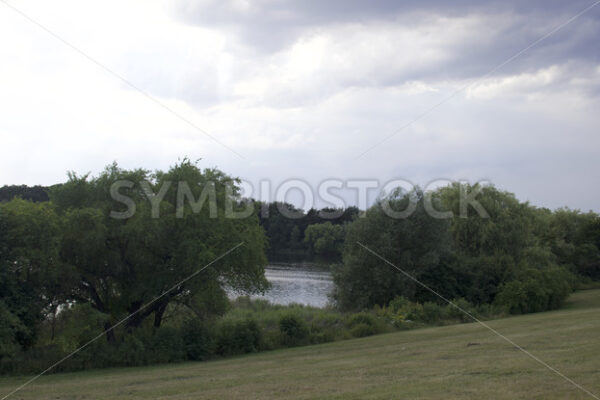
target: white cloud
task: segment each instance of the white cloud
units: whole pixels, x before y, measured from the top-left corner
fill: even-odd
[[[537,204],[597,208],[600,189],[582,182],[582,177],[595,178],[600,170],[596,153],[600,145],[597,116],[600,70],[597,62],[570,59],[548,62],[542,57],[522,71],[506,69],[454,97],[358,160],[356,156],[473,80],[471,66],[492,53],[498,41],[513,25],[525,23],[523,17],[506,12],[442,15],[414,11],[390,18],[298,25],[295,39],[273,52],[259,52],[234,33],[235,27],[187,25],[175,19],[164,2],[120,1],[93,5],[72,1],[53,3],[31,1],[17,4],[23,11],[244,156],[244,160],[178,119],[0,3],[0,107],[1,111],[0,183],[50,184],[64,180],[66,170],[97,171],[115,159],[127,167],[166,168],[180,156],[205,159],[204,164],[255,181],[268,177],[276,183],[290,177],[301,177],[314,184],[325,178],[374,177],[382,181],[397,177],[423,184],[434,178],[487,178]],[[253,16],[253,3],[237,2],[236,13]]]
[[[278,107],[295,107],[322,100],[349,87],[388,86],[403,86],[412,81],[419,81],[418,76],[427,76],[428,71],[438,68],[456,57],[454,50],[466,43],[479,44],[490,40],[502,27],[504,23],[491,25],[489,19],[474,15],[457,18],[425,17],[418,15],[419,24],[407,17],[393,22],[362,24],[345,24],[310,30],[290,47],[276,53],[260,58],[252,73],[239,80],[235,86],[235,94],[252,102]],[[476,36],[472,35],[473,30],[480,33]],[[421,82],[423,89],[429,85]]]

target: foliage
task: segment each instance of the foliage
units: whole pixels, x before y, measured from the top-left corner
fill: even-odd
[[[21,320],[10,311],[3,301],[0,300],[0,319],[3,323],[0,327],[0,361],[13,356],[18,352],[19,348],[18,338],[23,334],[20,332],[26,332],[27,328],[23,324]]]
[[[15,198],[19,198],[30,201],[35,202],[44,202],[49,200],[48,191],[49,188],[40,186],[34,186],[30,187],[25,185],[12,185],[10,186],[6,185],[0,188],[0,202],[4,202],[13,200]]]
[[[309,330],[305,322],[298,316],[294,314],[287,314],[282,317],[279,322],[279,328],[285,345],[292,346],[303,344],[305,344],[309,336]]]
[[[449,255],[450,244],[446,220],[432,218],[425,211],[423,201],[423,193],[418,190],[410,193],[394,193],[386,199],[381,200],[367,211],[365,217],[357,219],[347,227],[343,259],[343,264],[336,265],[332,272],[336,287],[334,297],[338,305],[343,309],[361,309],[386,304],[396,296],[402,294],[412,299],[416,299],[420,292],[412,281],[363,247],[371,249],[397,267],[418,279],[424,278],[427,274],[435,276],[436,272],[444,269]],[[416,210],[407,218],[390,218],[386,212],[386,205],[397,212],[407,209],[411,203],[415,204]]]
[[[344,228],[340,225],[335,225],[328,221],[324,223],[310,225],[306,228],[304,236],[304,243],[307,245],[309,253],[321,259],[330,260],[338,259],[341,255],[341,251],[343,246],[344,234]]]
[[[52,377],[34,383],[14,397],[24,400],[79,398],[102,400],[167,397],[171,400],[193,399],[250,399],[277,400],[284,398],[414,399],[425,400],[452,399],[565,399],[576,398],[585,399],[585,395],[567,384],[557,384],[556,376],[541,368],[532,368],[532,361],[486,330],[477,327],[445,326],[376,336],[360,341],[339,342],[334,345],[305,347],[266,353],[256,356],[229,359],[214,363],[188,363],[175,366],[159,366],[84,372]],[[600,291],[588,290],[573,294],[566,309],[547,315],[525,315],[517,321],[510,318],[495,321],[492,327],[535,355],[543,355],[543,360],[552,366],[570,364],[569,377],[593,391],[598,388],[597,371],[598,366],[600,318],[595,317],[600,311]],[[25,381],[24,377],[6,378],[0,379],[0,393],[8,393]]]
[[[183,338],[180,332],[177,328],[169,326],[165,326],[155,331],[150,341],[151,356],[150,363],[164,363],[180,361],[184,360],[186,355]],[[127,337],[132,337],[131,335]]]
[[[29,196],[24,188],[1,190],[0,218],[0,370],[4,372],[39,372],[89,341],[124,316],[135,313],[127,322],[60,365],[56,371],[196,360],[366,336],[398,329],[473,321],[469,314],[480,319],[559,308],[578,282],[591,286],[600,278],[600,220],[597,214],[564,209],[553,212],[518,201],[513,194],[490,187],[451,185],[429,193],[396,191],[380,200],[359,219],[357,208],[301,211],[286,203],[253,203],[254,211],[248,218],[226,218],[228,204],[240,212],[247,204],[239,197],[237,180],[216,169],[202,170],[185,158],[167,171],[123,170],[113,163],[97,177],[70,175],[66,183],[50,188],[50,202]],[[333,268],[337,309],[319,309],[297,305],[281,306],[245,297],[229,302],[225,288],[255,294],[269,287],[264,275],[265,251],[272,257],[325,258],[342,261]],[[461,203],[461,192],[479,192],[477,199],[486,215]],[[241,242],[240,247],[183,284],[177,284]],[[111,185],[119,180],[134,183],[119,189],[132,203],[111,196]],[[433,218],[426,210],[429,199],[439,211],[453,211],[450,219]],[[214,185],[214,203],[200,207],[195,201]],[[395,267],[411,275],[447,299],[453,299],[450,305],[400,272]],[[179,208],[178,182],[188,185],[190,198]],[[390,218],[390,212],[398,213],[414,204],[416,210],[404,218]],[[136,212],[129,218],[115,218],[110,212],[124,212],[133,206]],[[141,308],[159,294],[165,294],[160,300]],[[299,218],[286,218],[286,212],[295,212]],[[367,248],[389,261],[393,266],[371,253]]]
[[[335,297],[338,305],[344,309],[358,309],[388,305],[396,296],[405,296],[408,301],[421,303],[422,309],[405,310],[407,319],[427,322],[441,319],[439,305],[442,300],[439,295],[447,299],[462,298],[478,307],[494,304],[518,313],[547,310],[559,307],[575,286],[576,281],[567,271],[571,271],[580,276],[592,278],[600,268],[597,244],[598,216],[592,213],[582,214],[576,211],[560,210],[554,213],[518,201],[513,194],[501,191],[491,186],[472,186],[455,184],[424,194],[418,190],[403,194],[396,192],[367,210],[365,218],[356,220],[348,226],[342,264],[334,267]],[[398,211],[407,208],[412,198],[416,210],[408,217],[391,219],[385,211],[385,205]],[[425,211],[425,200],[429,200],[437,211],[452,212],[453,217],[449,219],[434,218]],[[468,208],[463,196],[465,192],[478,194],[472,210]],[[434,290],[436,294],[406,278],[402,271]],[[384,262],[370,251],[384,258],[393,265]]]
[[[573,272],[581,276],[600,281],[600,217],[594,213],[582,213],[578,211],[563,208],[549,215],[548,229],[545,235],[546,240],[556,257],[559,264],[567,267]]]
[[[216,341],[215,343],[215,334],[207,325],[197,318],[192,318],[185,322],[182,328],[182,339],[185,347],[186,357],[187,359],[196,361],[205,360],[211,357],[215,352]]]
[[[339,233],[334,234],[336,244],[332,245],[326,242],[319,246],[319,250],[315,251],[314,242],[319,239],[306,239],[306,232],[316,228],[310,228],[314,225],[330,224],[338,228],[350,222],[358,215],[359,211],[357,207],[350,207],[343,209],[324,208],[320,210],[311,209],[306,212],[287,203],[277,202],[267,203],[255,202],[255,212],[259,215],[260,224],[264,229],[269,243],[267,254],[270,261],[308,261],[313,260],[315,256],[323,255],[327,258],[340,259],[339,251],[334,250],[339,244]]]
[[[126,323],[129,330],[139,327],[146,318],[152,317],[155,327],[159,327],[168,305],[173,302],[196,308],[199,314],[211,314],[223,311],[222,304],[213,301],[225,297],[224,284],[250,293],[264,290],[268,285],[264,277],[265,258],[264,254],[265,238],[256,218],[226,218],[227,201],[238,205],[236,180],[215,169],[202,170],[185,158],[166,172],[149,173],[142,169],[126,171],[113,164],[93,180],[71,174],[69,181],[51,192],[52,202],[57,205],[63,224],[64,238],[61,245],[61,258],[77,270],[77,284],[72,288],[71,299],[90,304],[97,310],[110,316],[107,326],[115,322],[124,315],[135,313]],[[115,217],[114,212],[126,212],[125,201],[109,195],[114,182],[131,182],[130,186],[124,186],[119,193],[129,198],[135,214],[127,218]],[[192,202],[201,198],[204,189],[215,195],[200,207]],[[180,204],[181,187],[186,188],[195,200]],[[174,287],[179,282],[206,266],[201,276]],[[243,242],[224,260],[211,264],[215,259]],[[143,309],[140,307],[162,293],[163,297]],[[214,206],[217,215],[211,215]],[[108,338],[113,340],[111,331]]]
[[[571,291],[573,282],[573,278],[568,271],[563,268],[555,267],[556,268],[540,270],[530,268],[519,273],[518,278],[514,280],[502,285],[498,294],[495,300],[495,304],[506,308],[511,314],[518,314],[543,311],[558,308],[563,304],[564,300]]]
[[[262,333],[256,321],[252,319],[238,320],[229,320],[225,319],[220,326],[217,341],[217,354],[222,355],[228,355],[249,353],[259,351],[262,339]]]
[[[66,352],[71,352],[95,338],[104,328],[109,316],[100,312],[92,307],[89,303],[78,303],[70,306],[65,306],[58,314],[44,321],[38,342],[38,345],[54,345]]]
[[[59,249],[61,237],[58,218],[51,204],[45,203],[34,203],[19,199],[14,199],[5,203],[0,203],[0,300],[7,312],[18,319],[19,323],[13,325],[14,340],[24,348],[32,346],[36,339],[38,327],[46,312],[54,311],[66,298],[65,292],[72,279],[72,269],[59,259]]]
[[[376,334],[382,332],[386,328],[383,328],[381,324],[379,324],[375,317],[365,312],[354,314],[348,318],[347,326],[350,328],[350,335],[353,337],[364,337]]]

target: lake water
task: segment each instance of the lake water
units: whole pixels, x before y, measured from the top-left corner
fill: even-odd
[[[321,268],[299,264],[272,264],[265,267],[265,275],[267,279],[272,285],[271,289],[262,296],[252,296],[255,298],[260,298],[268,300],[273,303],[286,305],[292,303],[298,303],[318,307],[323,307],[327,304],[329,300],[328,296],[332,293],[333,287],[332,277],[330,272]]]

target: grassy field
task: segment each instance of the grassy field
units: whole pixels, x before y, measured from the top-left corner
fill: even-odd
[[[102,370],[44,376],[11,397],[15,399],[279,399],[579,399],[593,399],[477,323],[402,332],[328,344],[289,349],[217,361],[138,368]],[[600,397],[600,290],[587,290],[573,294],[563,310],[509,318],[488,322],[491,326],[587,389]],[[27,378],[0,378],[0,399]]]

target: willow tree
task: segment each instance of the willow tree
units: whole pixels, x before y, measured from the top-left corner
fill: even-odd
[[[107,327],[129,314],[134,314],[125,325],[131,331],[151,316],[155,327],[159,327],[169,305],[175,302],[185,306],[202,316],[214,315],[224,311],[227,287],[250,293],[264,291],[268,284],[264,276],[265,256],[265,238],[256,216],[243,214],[244,205],[239,198],[238,181],[216,169],[199,169],[196,164],[185,159],[167,171],[125,170],[114,164],[109,166],[97,177],[70,175],[68,182],[52,190],[51,197],[63,217],[62,259],[76,269],[78,276],[77,284],[72,291],[73,300],[90,303],[97,310],[110,316]],[[202,269],[193,279],[185,279]],[[108,340],[115,339],[109,331]]]
[[[344,309],[358,309],[367,308],[377,305],[385,305],[395,297],[401,295],[413,300],[435,300],[430,293],[424,290],[403,274],[377,256],[382,257],[398,268],[447,296],[453,297],[452,277],[447,278],[447,263],[450,253],[449,220],[434,218],[428,215],[425,205],[423,192],[417,189],[408,193],[397,190],[368,209],[363,218],[358,218],[347,226],[343,254],[343,262],[333,268],[333,277],[336,285],[334,297],[338,305]]]

